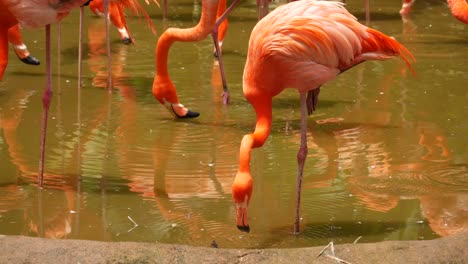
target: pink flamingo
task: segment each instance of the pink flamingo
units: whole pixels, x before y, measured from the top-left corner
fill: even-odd
[[[193,118],[199,116],[199,113],[190,110],[182,105],[179,101],[176,89],[169,75],[167,65],[170,47],[175,41],[190,42],[199,41],[206,38],[211,32],[219,59],[220,67],[220,72],[224,73],[218,39],[218,27],[227,16],[233,9],[240,0],[235,0],[222,16],[217,15],[219,0],[202,0],[202,14],[199,22],[195,27],[186,29],[174,28],[169,28],[162,34],[158,40],[155,51],[156,55],[156,74],[153,82],[152,91],[155,98],[168,109],[171,114],[178,118]],[[225,78],[223,76],[223,101],[226,105],[229,101],[229,92],[225,83]]]
[[[134,43],[128,28],[125,16],[125,9],[129,8],[134,14],[138,15],[139,11],[143,10],[137,1],[130,1],[110,1],[108,7],[108,11],[110,20],[119,33],[120,39],[124,44]],[[104,17],[105,10],[104,5],[104,0],[92,0],[89,4],[90,10],[95,14]],[[146,12],[142,12],[145,17],[147,22],[154,34],[156,33],[154,26]],[[159,6],[159,3],[155,0],[152,1]],[[149,1],[146,2],[149,4]]]
[[[447,0],[447,3],[453,16],[460,21],[466,24],[468,24],[468,3],[464,0]],[[412,7],[416,0],[403,0],[402,8],[400,9],[400,13],[403,17],[404,16],[408,15]]]
[[[246,98],[256,111],[256,126],[254,132],[243,137],[240,148],[239,167],[232,186],[232,194],[236,207],[237,215],[236,219],[239,230],[249,232],[247,209],[252,194],[253,182],[250,170],[251,149],[263,146],[271,131],[272,119],[272,98],[288,87],[297,89],[300,95],[301,115],[301,144],[297,155],[298,165],[294,234],[299,233],[299,210],[303,168],[307,154],[307,115],[314,111],[317,103],[320,86],[333,79],[339,74],[366,60],[385,60],[399,55],[414,73],[410,61],[415,59],[405,47],[395,40],[378,31],[358,23],[356,18],[348,12],[341,2],[305,0],[282,5],[265,17],[256,25],[251,34],[247,58],[243,78],[243,91]]]

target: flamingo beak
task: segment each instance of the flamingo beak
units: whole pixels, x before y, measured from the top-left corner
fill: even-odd
[[[247,209],[246,207],[238,206],[237,209],[237,215],[236,219],[237,223],[237,227],[240,231],[248,233],[250,232],[250,228],[247,221]]]

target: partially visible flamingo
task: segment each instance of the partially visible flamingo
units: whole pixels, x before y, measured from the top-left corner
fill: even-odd
[[[243,91],[246,98],[256,111],[256,126],[254,132],[243,137],[240,148],[239,167],[232,186],[232,194],[236,207],[237,215],[236,219],[239,230],[249,232],[247,209],[252,194],[253,182],[250,169],[251,150],[263,146],[270,133],[272,124],[272,98],[280,93],[286,88],[295,88],[300,93],[301,117],[301,144],[297,155],[298,165],[294,233],[299,234],[299,212],[303,169],[307,153],[307,115],[314,111],[317,103],[320,86],[335,78],[339,74],[367,60],[386,60],[399,55],[414,73],[411,63],[414,58],[406,48],[394,39],[378,31],[360,24],[355,17],[348,12],[341,2],[306,0],[284,4],[265,17],[256,25],[251,34],[247,58],[243,78]]]
[[[133,40],[128,32],[124,13],[124,9],[122,4],[118,2],[114,2],[110,1],[108,6],[109,10],[108,11],[110,20],[117,29],[119,33],[121,41],[126,44],[130,44]],[[104,17],[104,9],[103,0],[92,0],[89,4],[89,9],[95,14]]]
[[[110,20],[119,33],[121,41],[126,44],[134,43],[128,28],[125,16],[125,9],[129,8],[133,13],[137,15],[139,14],[138,10],[142,11],[143,10],[137,1],[109,1],[108,10]],[[105,10],[104,9],[104,0],[92,0],[89,4],[91,11],[95,14],[99,16],[104,17]],[[147,22],[154,34],[155,34],[155,30],[153,25],[149,17],[146,12],[142,12],[145,17]],[[152,1],[159,6],[158,2],[155,0]],[[149,4],[149,1],[146,2]]]
[[[464,0],[447,0],[447,3],[453,16],[460,21],[466,24],[468,24],[468,3]],[[410,11],[416,0],[403,0],[402,8],[400,9],[400,13],[403,17],[404,16],[408,15]]]
[[[217,18],[217,13],[219,0],[202,0],[202,9],[200,21],[195,27],[186,29],[174,28],[169,28],[162,34],[158,40],[155,51],[156,55],[156,74],[153,82],[152,91],[155,98],[168,109],[171,114],[178,118],[193,118],[199,116],[199,113],[190,110],[182,105],[179,101],[175,87],[169,75],[167,66],[169,51],[172,44],[177,41],[188,42],[193,42],[202,40],[212,33],[220,64],[220,71],[223,72],[221,56],[218,40],[217,29],[221,23],[232,10],[239,0],[235,0],[222,16]],[[228,104],[229,98],[229,93],[226,86],[224,85],[223,102]],[[225,79],[222,81],[225,83]]]
[[[466,24],[468,24],[468,3],[464,0],[447,0],[447,2],[451,11],[452,15],[460,21]]]
[[[8,33],[8,42],[12,45],[16,55],[23,63],[31,65],[40,65],[40,61],[29,52],[26,45],[24,44],[20,30],[19,25],[17,24],[9,28]]]

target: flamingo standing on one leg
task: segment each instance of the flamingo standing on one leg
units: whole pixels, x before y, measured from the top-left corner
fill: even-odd
[[[314,110],[317,103],[320,86],[333,79],[339,74],[366,60],[385,60],[397,56],[401,56],[412,70],[410,60],[415,58],[406,48],[395,40],[375,30],[358,23],[356,18],[348,12],[341,2],[305,0],[282,5],[261,20],[252,31],[243,78],[243,91],[246,98],[256,110],[257,120],[254,132],[243,137],[240,148],[239,168],[232,186],[232,194],[237,213],[237,225],[240,230],[249,232],[247,209],[252,193],[253,182],[250,170],[251,149],[263,146],[271,131],[272,119],[272,98],[288,87],[297,89],[300,95],[301,113],[301,143],[297,157],[298,163],[297,190],[294,234],[299,233],[299,210],[303,168],[307,154],[307,142],[306,138],[307,126],[307,114]]]
[[[23,63],[31,65],[40,65],[40,61],[35,57],[31,55],[23,41],[22,38],[19,26],[18,24],[15,25],[9,28],[8,33],[8,42],[12,45],[16,55]]]

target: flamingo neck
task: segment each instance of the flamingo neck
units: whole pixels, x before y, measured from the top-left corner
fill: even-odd
[[[156,48],[156,70],[158,75],[163,76],[168,76],[168,72],[167,65],[169,50],[172,44],[177,41],[186,42],[194,42],[202,40],[209,34],[211,33],[215,26],[217,9],[219,0],[202,0],[202,11],[199,23],[194,27],[185,29],[175,28],[168,28],[158,40]]]
[[[447,0],[449,6],[451,11],[452,15],[460,21],[466,24],[468,24],[468,3],[464,0]]]

